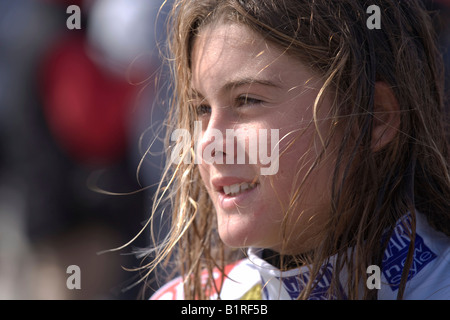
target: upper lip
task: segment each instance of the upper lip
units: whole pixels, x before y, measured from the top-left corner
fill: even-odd
[[[236,184],[249,183],[249,184],[253,183],[257,183],[257,178],[252,178],[248,179],[240,177],[237,177],[229,176],[227,177],[215,177],[211,179],[211,183],[213,187],[216,191],[223,191],[223,187],[232,185]]]

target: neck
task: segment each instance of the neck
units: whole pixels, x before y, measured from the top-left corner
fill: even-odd
[[[301,256],[283,255],[277,252],[270,249],[264,249],[262,253],[262,259],[269,263],[273,266],[277,268],[281,271],[284,271],[301,267],[304,263],[305,259]]]

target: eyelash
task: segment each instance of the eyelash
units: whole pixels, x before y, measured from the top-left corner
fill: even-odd
[[[261,104],[263,101],[256,98],[253,98],[246,95],[241,96],[237,97],[236,101],[236,105],[240,106],[245,105],[254,105]]]
[[[264,103],[263,102],[263,101],[258,99],[249,97],[245,95],[241,96],[240,96],[235,99],[235,104],[237,107],[241,107],[247,105],[256,105]],[[202,116],[207,114],[211,114],[211,107],[205,104],[204,104],[197,106],[197,112],[199,116]]]
[[[204,116],[202,115],[210,114],[211,112],[211,107],[207,105],[201,105],[197,106],[197,112],[199,116]]]

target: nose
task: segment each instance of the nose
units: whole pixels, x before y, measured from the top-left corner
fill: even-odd
[[[257,164],[257,144],[258,138],[255,129],[250,128],[246,123],[238,121],[234,118],[232,112],[228,112],[223,109],[221,112],[211,116],[207,124],[205,122],[206,127],[199,131],[199,148],[196,148],[197,152],[197,157],[209,164]]]
[[[224,112],[221,112],[216,114],[212,113],[208,122],[200,122],[201,127],[196,129],[197,130],[196,139],[198,139],[198,146],[196,149],[196,155],[204,162],[208,164],[222,164],[226,163],[226,130],[232,127],[228,117]]]

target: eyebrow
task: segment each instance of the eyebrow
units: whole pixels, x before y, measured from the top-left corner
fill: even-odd
[[[243,79],[239,79],[227,82],[221,89],[221,90],[225,91],[229,91],[236,88],[243,86],[256,84],[259,85],[267,86],[277,88],[281,86],[270,80],[251,78],[241,78]]]
[[[241,87],[241,86],[254,85],[254,84],[259,85],[276,88],[280,88],[282,86],[271,80],[252,78],[241,78],[227,82],[220,88],[220,92],[228,92],[234,89]],[[195,96],[203,99],[204,97],[201,93],[194,88],[192,88],[192,90]]]

